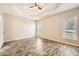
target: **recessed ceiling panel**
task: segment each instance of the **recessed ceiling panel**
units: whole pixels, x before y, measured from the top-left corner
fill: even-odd
[[[0,10],[1,12],[9,14],[18,16],[26,18],[33,20],[38,20],[42,18],[47,17],[49,15],[53,15],[57,13],[58,13],[69,10],[74,8],[79,7],[79,4],[77,3],[36,3],[36,6],[35,3],[11,3],[13,4],[9,3],[8,4],[6,3],[7,4],[3,3],[5,4],[0,4]],[[32,9],[31,6],[34,6]],[[40,10],[40,8],[41,8],[41,9]]]

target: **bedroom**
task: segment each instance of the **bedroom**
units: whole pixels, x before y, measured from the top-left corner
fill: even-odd
[[[79,18],[79,3],[25,3],[27,4],[23,3],[0,3],[0,55],[5,56],[79,56],[79,26],[78,27],[79,20],[78,22]]]

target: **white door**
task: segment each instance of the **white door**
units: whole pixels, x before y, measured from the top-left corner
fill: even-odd
[[[2,47],[3,43],[3,20],[1,15],[0,17],[0,49]]]

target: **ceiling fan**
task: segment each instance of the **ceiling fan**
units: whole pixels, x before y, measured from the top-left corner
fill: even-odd
[[[40,3],[34,3],[34,5],[29,8],[32,8],[37,7],[40,11],[42,9],[39,4]]]

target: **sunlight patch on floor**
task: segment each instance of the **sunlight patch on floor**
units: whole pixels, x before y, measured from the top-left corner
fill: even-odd
[[[39,49],[43,50],[43,44],[42,39],[38,38],[36,40],[36,48]]]

